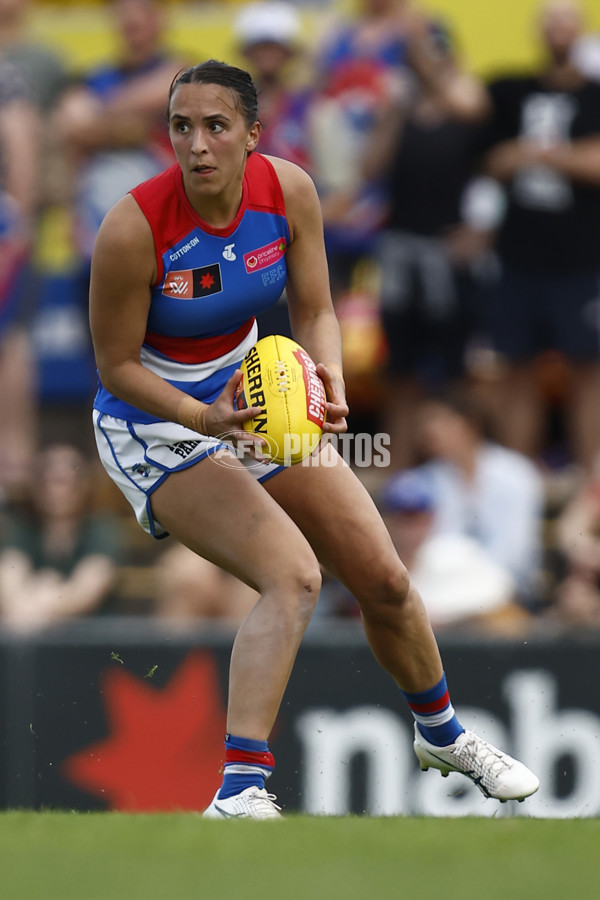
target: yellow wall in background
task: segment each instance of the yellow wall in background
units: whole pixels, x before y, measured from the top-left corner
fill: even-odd
[[[535,59],[537,51],[533,23],[540,0],[423,0],[422,7],[444,17],[453,28],[463,60],[471,68],[484,75],[498,69],[526,65]],[[59,50],[75,70],[85,69],[113,54],[115,46],[105,9],[99,4],[90,4],[41,2],[33,9],[31,30],[38,38]],[[173,1],[165,3],[170,25],[171,43],[194,60],[209,56],[232,60],[231,21],[235,8],[241,5],[239,0],[216,3],[184,3]],[[313,7],[300,7],[305,23],[305,32],[313,44],[322,27],[326,9],[352,9],[352,0],[337,3],[317,4]],[[591,28],[600,30],[600,3],[596,0],[581,0]]]
[[[44,2],[38,6],[31,18],[31,34],[59,52],[74,71],[84,70],[114,55],[117,49],[110,18],[102,5],[87,4],[62,6]],[[230,26],[232,8],[228,11],[220,4],[193,4],[171,3],[166,6],[166,14],[169,25],[170,43],[195,61],[207,56],[217,56],[221,58],[231,53]]]
[[[455,23],[459,45],[464,61],[477,72],[486,74],[500,68],[528,65],[535,60],[538,52],[536,37],[536,24],[537,14],[542,4],[540,0],[430,0],[422,5],[433,12],[438,12],[450,23]],[[579,0],[589,29],[600,29],[600,3],[596,0]]]

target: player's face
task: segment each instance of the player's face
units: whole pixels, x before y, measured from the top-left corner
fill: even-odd
[[[190,198],[215,198],[222,194],[227,197],[229,193],[240,189],[247,154],[257,146],[260,129],[259,122],[249,126],[239,106],[235,93],[223,86],[211,84],[182,84],[176,88],[171,98],[169,120],[171,142],[183,173],[184,184]]]

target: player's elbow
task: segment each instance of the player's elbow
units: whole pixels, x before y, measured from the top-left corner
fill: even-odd
[[[135,364],[130,361],[116,361],[101,354],[96,354],[96,361],[99,380],[104,388],[115,396],[123,398],[130,392],[132,380],[132,374],[134,370]]]

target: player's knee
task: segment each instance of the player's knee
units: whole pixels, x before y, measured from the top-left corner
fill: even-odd
[[[297,594],[299,608],[302,614],[309,618],[312,616],[318,600],[321,588],[322,578],[321,571],[316,559],[313,564],[301,567],[299,573],[296,583],[299,589]]]
[[[288,608],[296,618],[309,620],[313,613],[320,593],[322,577],[320,568],[317,559],[309,556],[305,558],[298,558],[288,565],[283,575],[285,581],[284,588],[285,594],[288,599]]]
[[[295,618],[312,615],[320,593],[322,577],[318,560],[310,548],[297,547],[287,548],[286,552],[273,561],[269,567],[264,579],[259,585],[259,591],[262,596],[272,598],[281,610],[281,613],[287,612]]]
[[[411,584],[409,575],[405,566],[399,560],[387,565],[381,565],[373,575],[368,586],[363,595],[361,606],[367,609],[397,608],[405,604],[409,597]]]

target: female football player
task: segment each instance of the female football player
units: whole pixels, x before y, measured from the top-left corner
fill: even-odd
[[[91,322],[100,383],[93,409],[99,452],[106,469],[130,501],[143,528],[158,538],[167,533],[259,591],[259,599],[240,627],[232,650],[223,781],[206,813],[209,817],[277,818],[280,809],[263,786],[275,763],[267,742],[303,636],[319,596],[321,564],[347,587],[360,605],[366,634],[374,655],[397,682],[415,717],[415,750],[422,766],[460,772],[472,778],[487,796],[521,799],[537,790],[538,780],[527,768],[462,728],[451,705],[439,652],[421,599],[412,586],[370,495],[328,442],[324,442],[309,466],[258,465],[252,455],[240,460],[232,443],[259,408],[235,411],[233,397],[240,378],[239,363],[257,340],[255,316],[276,302],[285,287],[294,337],[314,358],[328,395],[326,433],[343,433],[348,412],[342,375],[340,334],[330,295],[319,200],[311,179],[296,164],[257,153],[261,129],[254,85],[245,71],[211,59],[179,74],[172,85],[168,105],[170,136],[178,163],[131,191],[108,212],[97,239],[92,265]]]

